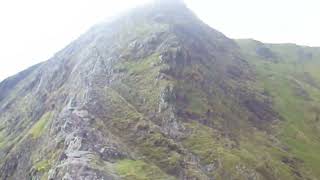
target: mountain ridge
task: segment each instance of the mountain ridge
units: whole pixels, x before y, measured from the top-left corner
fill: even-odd
[[[202,22],[183,4],[167,6],[164,2],[163,6],[151,5],[136,9],[128,14],[106,24],[97,25],[58,53],[51,59],[0,83],[0,178],[5,179],[285,179],[317,179],[319,159],[317,155],[320,144],[319,131],[319,80],[316,69],[319,63],[320,53],[303,47],[299,48],[283,47],[243,40],[232,40]]]

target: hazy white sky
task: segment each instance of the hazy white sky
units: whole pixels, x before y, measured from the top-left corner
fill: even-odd
[[[16,73],[36,63],[46,60],[84,32],[93,25],[111,16],[113,16],[128,9],[150,1],[151,0],[0,0],[0,81],[7,77]],[[320,15],[320,0],[217,0],[185,0],[187,4],[201,19],[214,28],[222,32],[231,38],[252,38],[266,42],[279,43],[283,43],[288,42],[312,46],[320,46],[320,25],[319,21]]]

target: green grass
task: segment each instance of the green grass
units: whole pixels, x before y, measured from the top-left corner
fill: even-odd
[[[213,172],[209,173],[209,176],[213,176],[219,179],[225,179],[227,174],[235,178],[239,178],[242,176],[237,174],[236,166],[241,164],[245,165],[249,169],[253,169],[255,164],[257,163],[256,158],[252,152],[248,152],[243,150],[234,150],[225,146],[227,143],[232,143],[229,139],[219,137],[218,133],[214,132],[214,130],[195,122],[190,124],[185,124],[188,129],[192,131],[191,135],[185,139],[184,139],[183,143],[184,147],[188,148],[191,152],[199,157],[202,165],[208,165],[214,163],[220,162],[222,164]]]
[[[179,148],[175,142],[159,133],[154,133],[147,136],[140,140],[141,144],[139,145],[139,149],[142,154],[149,159],[159,166],[160,168],[169,173],[172,174],[176,173],[177,171],[180,167],[180,163],[182,162],[183,156],[177,152]]]
[[[41,161],[36,163],[34,166],[38,172],[47,172],[49,169],[51,165],[48,160],[43,160]]]
[[[160,79],[157,80],[160,70],[165,66],[157,64],[160,62],[159,54],[156,53],[138,60],[132,59],[119,61],[115,66],[118,69],[125,72],[123,77],[121,81],[113,83],[112,88],[115,90],[131,104],[136,107],[138,111],[157,111],[159,103],[160,92],[163,88],[170,84],[170,80]]]
[[[106,91],[106,105],[112,104],[112,110],[109,115],[113,117],[111,121],[113,127],[113,133],[118,133],[122,137],[130,140],[129,144],[134,146],[140,152],[138,153],[158,166],[166,172],[170,173],[174,173],[179,166],[182,156],[176,152],[178,148],[174,141],[169,139],[162,134],[156,129],[154,124],[150,121],[144,120],[144,115],[137,110],[136,107],[114,90],[109,87]],[[146,130],[153,133],[141,133]]]
[[[126,159],[124,160],[118,161],[115,166],[116,168],[117,173],[124,179],[131,180],[171,180],[176,179],[172,177],[167,175],[163,172],[156,166],[151,164],[147,164],[146,162],[139,160],[132,160]]]
[[[195,123],[191,124],[189,124],[189,128],[191,128],[193,132],[190,136],[183,141],[184,146],[189,148],[192,152],[200,157],[202,161],[205,161],[202,163],[208,164],[215,160],[218,157],[217,150],[218,145],[213,137],[213,135],[212,131],[208,128],[199,124]]]
[[[283,119],[279,125],[278,130],[279,134],[277,135],[282,143],[288,148],[288,151],[283,154],[293,156],[303,161],[303,164],[298,165],[300,170],[307,176],[312,177],[320,177],[320,140],[320,134],[319,129],[315,128],[315,120],[316,114],[313,109],[320,109],[319,98],[320,90],[309,85],[304,79],[299,77],[306,72],[310,74],[313,79],[318,83],[320,79],[319,66],[320,59],[319,56],[319,52],[314,51],[314,49],[292,45],[267,45],[271,50],[277,54],[278,58],[278,62],[276,63],[268,62],[259,58],[256,55],[247,53],[249,49],[251,53],[255,46],[255,44],[241,42],[243,53],[245,54],[251,65],[255,67],[258,77],[258,86],[263,87],[272,96],[274,104],[274,108],[279,112]],[[297,53],[301,51],[309,52],[313,53],[312,59],[301,61]],[[297,95],[294,90],[298,86],[308,93],[311,99],[307,100],[302,97]],[[272,150],[267,150],[273,153]]]
[[[29,131],[29,133],[32,137],[32,138],[36,139],[40,137],[43,133],[45,130],[45,128],[47,124],[51,119],[52,117],[52,113],[50,112],[48,112],[44,114],[33,126]]]

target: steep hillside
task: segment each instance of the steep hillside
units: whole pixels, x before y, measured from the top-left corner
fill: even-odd
[[[134,10],[112,21],[97,25],[50,59],[0,83],[0,179],[126,179],[130,180],[135,179],[204,179],[317,179],[320,175],[319,167],[320,163],[319,114],[320,76],[317,71],[320,61],[320,51],[316,48],[307,48],[289,45],[269,45],[250,40],[232,40],[203,23],[180,1],[162,0]]]
[[[320,161],[319,150],[320,135],[319,131],[320,103],[320,48],[298,46],[293,44],[264,44],[260,42],[252,40],[237,40],[242,50],[244,56],[254,68],[256,72],[259,86],[263,88],[265,92],[271,96],[273,100],[275,109],[279,112],[283,119],[277,126],[277,137],[286,147],[285,153],[289,154],[300,162],[292,168],[294,169],[302,168],[307,172],[312,172],[315,176],[313,178],[320,177],[320,172],[319,165]]]

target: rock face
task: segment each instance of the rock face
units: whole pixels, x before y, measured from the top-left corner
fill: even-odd
[[[290,118],[276,108],[274,95],[267,92],[261,81],[260,72],[253,60],[246,43],[235,42],[204,24],[180,1],[157,1],[153,4],[139,8],[111,22],[99,24],[50,59],[4,81],[0,85],[0,179],[60,179],[69,180],[150,179],[298,179],[316,178],[319,173],[314,165],[320,165],[319,156],[313,161],[299,156],[299,149],[295,150],[285,134],[277,133],[284,131],[284,122],[290,122]],[[315,153],[319,150],[319,139],[314,141],[313,136],[305,133],[306,127],[290,135],[312,142]],[[252,51],[256,56],[270,59],[277,57],[277,62],[281,60],[272,49],[266,47],[257,51]],[[317,96],[317,92],[311,91],[308,101]],[[312,103],[315,111],[318,107],[316,103]],[[314,84],[318,82],[309,76]],[[312,130],[318,133],[320,128]],[[266,63],[276,63],[271,60]]]

